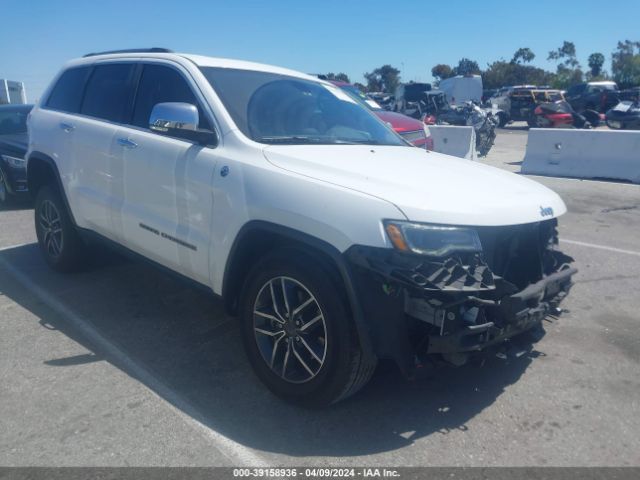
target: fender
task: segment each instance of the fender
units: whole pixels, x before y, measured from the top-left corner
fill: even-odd
[[[75,227],[77,226],[73,213],[70,207],[57,165],[53,159],[44,153],[37,151],[32,151],[27,160],[27,181],[28,189],[33,200],[35,200],[35,196],[38,192],[34,187],[35,180],[33,172],[30,168],[32,160],[36,159],[45,163],[51,170],[53,174],[55,185],[57,187],[66,209],[72,222]]]
[[[365,321],[362,306],[355,290],[353,275],[341,252],[332,245],[324,241],[300,231],[280,225],[258,220],[253,220],[246,223],[239,231],[230,250],[225,267],[223,280],[222,293],[226,308],[230,310],[230,304],[234,296],[234,287],[232,267],[238,253],[238,248],[246,237],[256,231],[272,233],[278,236],[283,237],[321,252],[333,261],[343,283],[362,348],[366,356],[375,357],[368,326]]]

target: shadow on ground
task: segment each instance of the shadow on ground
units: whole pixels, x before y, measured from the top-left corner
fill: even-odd
[[[23,198],[11,198],[5,203],[0,203],[0,211],[19,211],[31,209],[33,208],[33,202],[27,197]]]
[[[5,262],[15,268],[114,343],[134,361],[153,373],[162,383],[198,409],[207,426],[239,443],[255,449],[295,456],[352,456],[372,454],[401,448],[422,437],[468,429],[468,421],[493,403],[509,385],[517,381],[538,351],[505,361],[490,356],[485,363],[438,370],[426,379],[414,382],[404,381],[390,365],[380,368],[368,386],[356,396],[329,409],[312,411],[288,405],[271,395],[255,378],[245,358],[233,319],[224,315],[220,301],[182,284],[151,267],[130,262],[109,254],[100,260],[101,265],[85,273],[62,275],[48,271],[34,244],[0,252],[0,272]],[[56,329],[85,346],[93,353],[66,359],[51,358],[44,361],[51,368],[81,368],[84,363],[108,361],[135,377],[117,358],[111,358],[89,343],[57,313],[38,299],[9,272],[0,274],[0,292],[37,316],[44,328]]]

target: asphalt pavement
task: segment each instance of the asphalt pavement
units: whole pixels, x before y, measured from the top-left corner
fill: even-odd
[[[234,320],[224,315],[220,302],[153,269],[104,251],[85,273],[59,275],[47,269],[34,243],[33,212],[26,204],[0,212],[0,466],[233,466],[237,465],[478,466],[607,466],[640,465],[640,296],[640,186],[614,182],[531,177],[560,193],[570,210],[560,221],[561,249],[575,258],[579,273],[561,319],[545,324],[546,334],[530,348],[516,343],[505,360],[495,357],[458,368],[444,368],[419,381],[405,381],[391,365],[383,364],[368,386],[354,397],[327,410],[306,410],[289,405],[272,396],[255,378],[244,356]],[[518,173],[527,137],[526,129],[501,129],[489,157],[480,161]]]

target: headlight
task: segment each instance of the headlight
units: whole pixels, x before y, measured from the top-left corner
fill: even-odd
[[[440,257],[455,252],[479,252],[483,250],[477,231],[470,228],[423,224],[399,221],[385,221],[385,230],[395,248],[399,250],[423,255]]]
[[[7,155],[1,155],[3,159],[4,160],[11,166],[17,168],[21,168],[25,167],[26,163],[25,159],[11,156]]]

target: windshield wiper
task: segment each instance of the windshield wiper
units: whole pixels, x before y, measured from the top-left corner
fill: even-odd
[[[347,144],[361,144],[378,145],[382,144],[380,142],[372,139],[336,139],[336,143]]]
[[[281,143],[285,143],[283,144],[292,143],[318,143],[318,139],[313,137],[301,136],[264,136],[266,137],[261,137],[256,140],[261,143],[274,143],[272,144]]]
[[[303,136],[293,136],[267,136],[256,139],[259,143],[278,144],[324,144],[328,145],[335,144],[340,144],[342,145],[349,144],[353,145],[358,144],[364,144],[379,145],[381,142],[369,139],[347,139],[331,137]]]

